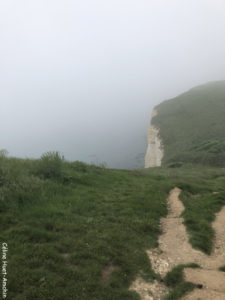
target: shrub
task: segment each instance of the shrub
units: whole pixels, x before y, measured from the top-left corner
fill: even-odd
[[[51,152],[47,152],[42,155],[38,163],[37,170],[38,175],[45,178],[46,179],[61,179],[62,175],[62,169],[64,160],[64,156],[61,156],[59,152],[55,151]]]

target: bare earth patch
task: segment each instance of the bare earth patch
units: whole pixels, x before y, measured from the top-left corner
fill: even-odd
[[[216,299],[220,300],[225,299],[225,273],[218,271],[218,268],[224,265],[225,259],[225,207],[217,214],[213,226],[215,233],[214,247],[211,255],[209,256],[196,249],[193,249],[189,242],[188,235],[181,216],[184,209],[183,203],[179,199],[180,189],[174,188],[170,193],[167,200],[168,202],[168,214],[166,218],[162,218],[161,221],[162,234],[159,238],[159,248],[146,250],[153,268],[155,272],[163,276],[175,266],[181,264],[195,263],[201,266],[202,269],[195,269],[187,268],[184,270],[185,280],[186,280],[203,286],[201,290],[195,290],[183,299],[188,300],[207,300]],[[140,283],[140,279],[138,279],[129,287],[140,294],[142,300],[154,299],[162,299],[161,288],[155,289],[152,298],[147,298],[146,294],[140,290],[144,283]]]
[[[63,258],[68,259],[69,258],[69,254],[67,253],[63,253],[61,254]]]
[[[146,300],[158,300],[162,299],[162,296],[166,294],[168,290],[168,289],[164,284],[157,281],[158,280],[154,280],[154,282],[150,283],[145,281],[141,278],[139,277],[134,281],[130,287],[130,290],[135,290],[141,297],[141,299]]]
[[[102,284],[106,284],[110,279],[113,271],[118,267],[114,266],[116,265],[110,264],[106,266],[105,267],[102,272],[101,281]]]

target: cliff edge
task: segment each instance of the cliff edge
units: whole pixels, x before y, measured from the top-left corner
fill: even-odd
[[[181,166],[185,164],[197,164],[221,167],[225,167],[225,85],[225,81],[211,82],[191,89],[176,97],[165,101],[157,105],[153,111],[150,128],[148,134],[148,146],[145,163],[145,167],[151,167],[160,166],[162,161],[162,165],[170,167]]]
[[[161,166],[163,155],[163,149],[161,140],[159,134],[159,128],[155,127],[154,125],[150,124],[147,137],[148,143],[147,149],[145,157],[145,168],[156,167]],[[157,115],[157,110],[155,109],[153,109],[151,117],[152,118]]]

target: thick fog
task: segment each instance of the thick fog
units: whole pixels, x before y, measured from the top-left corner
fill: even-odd
[[[225,79],[225,6],[224,0],[90,0],[2,0],[0,4],[0,96],[0,149],[8,149],[10,156],[25,157],[38,157],[45,151],[58,150],[69,160],[80,160],[97,164],[106,162],[109,167],[124,168],[143,167],[144,163],[143,155],[146,149],[146,136],[152,107],[164,100],[175,96],[197,85],[210,81]]]

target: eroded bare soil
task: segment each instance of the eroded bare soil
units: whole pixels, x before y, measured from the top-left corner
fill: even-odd
[[[225,264],[225,207],[217,214],[213,226],[215,233],[214,247],[211,255],[209,256],[196,249],[193,249],[189,242],[188,235],[181,216],[184,209],[183,203],[179,199],[180,189],[174,188],[170,193],[168,197],[168,214],[166,218],[162,218],[161,221],[162,234],[159,238],[159,248],[146,250],[153,268],[156,272],[163,276],[175,266],[181,264],[195,263],[201,266],[201,269],[197,269],[187,268],[184,270],[185,280],[202,286],[202,290],[195,290],[184,298],[184,300],[220,300],[225,299],[225,273],[218,271],[218,268]],[[142,300],[149,300],[162,299],[168,289],[161,283],[154,282],[153,284],[146,283],[141,278],[137,278],[135,282],[133,282],[130,288],[140,294]]]

